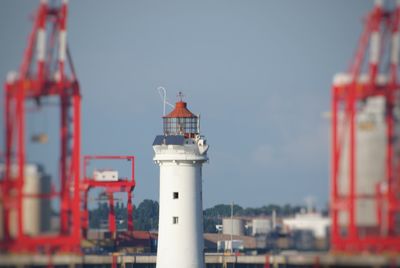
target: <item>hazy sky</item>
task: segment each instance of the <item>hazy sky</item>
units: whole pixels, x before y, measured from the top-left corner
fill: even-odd
[[[146,198],[158,199],[158,168],[153,162],[152,144],[154,137],[162,132],[162,105],[156,89],[160,85],[167,89],[170,102],[175,102],[177,91],[183,91],[192,112],[201,114],[202,131],[210,145],[209,156],[210,162],[203,167],[204,206],[209,207],[219,203],[235,202],[245,206],[259,206],[271,203],[303,203],[305,197],[313,195],[321,207],[328,201],[329,173],[329,122],[321,117],[322,112],[329,110],[331,81],[335,73],[345,70],[354,52],[362,27],[361,17],[372,7],[372,1],[352,0],[262,1],[214,0],[192,1],[183,0],[79,1],[71,0],[68,21],[68,41],[81,85],[82,95],[82,154],[132,154],[136,156],[136,171],[137,187],[134,192],[136,204]],[[8,71],[19,67],[31,25],[29,17],[39,1],[3,0],[0,4],[0,77],[4,79]],[[50,166],[55,165],[54,146],[48,145],[41,154],[34,145],[28,159],[42,158]],[[28,127],[51,128],[50,114],[43,119],[29,119]],[[50,130],[50,142],[57,139],[56,133]],[[0,117],[3,125],[3,110]]]

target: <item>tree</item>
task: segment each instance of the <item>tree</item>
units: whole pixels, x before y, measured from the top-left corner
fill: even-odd
[[[134,226],[136,230],[143,230],[147,231],[154,230],[158,230],[159,205],[157,201],[149,200],[150,199],[146,199],[142,201],[134,212]]]
[[[231,213],[231,205],[220,204],[210,208],[206,209],[204,212],[204,216],[207,217],[230,217]],[[234,205],[233,208],[233,213],[234,215],[238,215],[243,209],[242,207],[238,205]]]

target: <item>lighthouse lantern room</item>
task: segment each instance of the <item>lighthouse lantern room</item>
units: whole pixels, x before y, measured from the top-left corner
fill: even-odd
[[[199,134],[199,117],[195,115],[187,109],[187,103],[181,100],[176,103],[175,109],[167,115],[163,117],[164,131],[164,135],[182,135],[186,138],[195,138],[196,135]]]

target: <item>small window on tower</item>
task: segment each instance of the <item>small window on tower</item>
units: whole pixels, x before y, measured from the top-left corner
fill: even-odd
[[[179,219],[177,219],[179,218],[175,216],[174,218],[173,216],[173,224],[178,224]]]
[[[179,193],[177,192],[173,192],[173,199],[178,199],[179,197]]]

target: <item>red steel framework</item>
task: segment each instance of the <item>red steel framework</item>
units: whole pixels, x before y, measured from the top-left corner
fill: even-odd
[[[331,191],[331,215],[332,219],[331,238],[331,247],[333,251],[345,251],[349,252],[372,251],[380,252],[385,251],[400,252],[400,235],[398,231],[396,217],[400,211],[400,158],[398,154],[399,143],[396,139],[399,133],[395,133],[398,126],[394,113],[394,108],[398,103],[398,97],[400,86],[398,82],[399,31],[400,5],[398,1],[394,9],[386,10],[383,5],[383,1],[376,1],[373,9],[367,16],[356,54],[347,74],[349,80],[334,83],[332,87],[332,158]],[[386,104],[385,120],[386,124],[386,175],[374,190],[374,194],[366,196],[357,193],[356,148],[357,144],[356,126],[357,110],[366,99],[374,96],[383,96]],[[357,226],[356,211],[356,202],[363,199],[370,199],[376,202],[376,217],[378,224],[376,232],[360,234],[360,226]],[[347,181],[349,190],[347,195],[339,193],[339,175],[341,160],[345,153],[349,155],[347,161],[348,166]],[[347,213],[348,225],[343,227],[339,224],[339,213]],[[382,222],[387,222],[387,232],[381,232]],[[368,79],[361,79],[361,75],[365,67]],[[344,152],[344,139],[348,139],[348,150]],[[382,210],[384,202],[387,205],[387,210]],[[366,57],[370,58],[368,64],[364,64]],[[344,123],[346,127],[340,127]]]
[[[83,198],[83,221],[82,223],[83,235],[86,239],[89,226],[88,197],[89,191],[94,188],[104,188],[107,194],[109,207],[109,213],[108,217],[109,229],[115,239],[116,237],[116,216],[114,210],[114,193],[119,192],[127,192],[127,224],[128,232],[133,232],[133,214],[132,193],[136,184],[134,176],[134,156],[99,156],[84,156],[84,170],[83,172],[84,176],[81,185],[81,189],[84,193]],[[96,160],[127,160],[131,162],[131,174],[130,178],[120,178],[116,181],[98,181],[87,175],[87,168],[90,162]]]
[[[18,74],[8,77],[4,87],[5,91],[5,174],[1,182],[2,214],[4,222],[3,230],[5,238],[0,243],[2,249],[10,251],[34,251],[41,248],[45,250],[79,250],[81,236],[80,191],[79,187],[80,173],[80,106],[81,98],[79,84],[77,80],[66,40],[67,28],[68,1],[64,0],[56,5],[49,5],[46,0],[42,0],[36,13],[33,26]],[[58,98],[60,109],[60,141],[59,172],[60,192],[53,191],[49,194],[41,194],[34,197],[49,199],[60,198],[60,232],[54,235],[47,235],[29,236],[24,233],[23,208],[23,200],[27,197],[23,191],[25,181],[24,174],[24,168],[26,164],[26,156],[25,101],[34,100],[39,106],[45,98]],[[11,214],[16,211],[17,230],[15,235],[11,233]],[[16,166],[17,172],[11,172]]]

